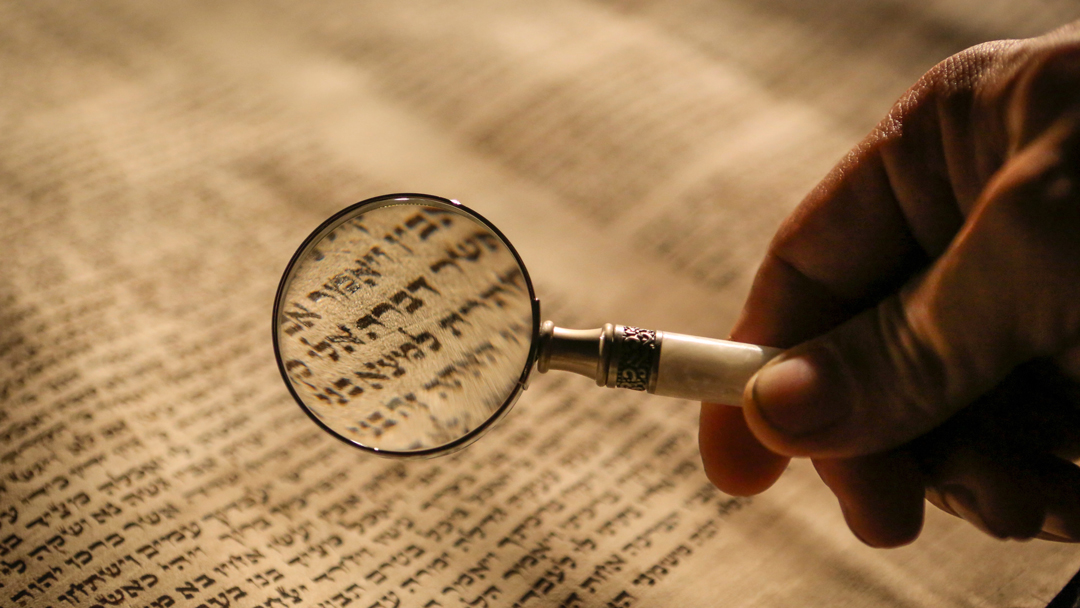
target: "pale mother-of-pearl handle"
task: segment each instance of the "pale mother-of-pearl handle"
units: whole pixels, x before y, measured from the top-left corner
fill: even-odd
[[[599,386],[645,391],[654,394],[691,400],[739,405],[746,384],[756,371],[783,350],[776,348],[610,324],[598,329],[578,330],[559,328],[549,320],[541,326],[537,366],[538,371],[544,373],[552,369],[574,372],[594,379]]]

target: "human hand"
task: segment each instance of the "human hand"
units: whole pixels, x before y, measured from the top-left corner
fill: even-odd
[[[850,529],[869,546],[889,547],[912,542],[921,530],[924,498],[999,538],[1080,541],[1080,470],[1071,461],[1080,449],[1080,23],[1034,39],[988,43],[951,57],[927,73],[863,142],[847,155],[781,226],[758,273],[732,340],[792,348],[763,369],[748,385],[742,409],[712,403],[701,406],[700,448],[707,475],[723,491],[738,495],[761,493],[777,479],[792,456],[810,457],[823,481],[835,493]]]

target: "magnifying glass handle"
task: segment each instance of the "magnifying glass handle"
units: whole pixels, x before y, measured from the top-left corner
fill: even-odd
[[[744,388],[755,372],[783,350],[776,348],[610,324],[599,329],[581,330],[559,328],[549,320],[541,326],[537,367],[541,374],[553,369],[574,372],[594,379],[599,386],[645,391],[654,394],[692,400],[737,405],[741,403]]]

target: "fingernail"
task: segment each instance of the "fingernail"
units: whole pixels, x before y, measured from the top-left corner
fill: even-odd
[[[877,548],[878,546],[868,541],[860,532],[857,525],[853,524],[853,520],[843,501],[839,501],[840,508],[841,512],[850,531],[859,541],[868,546]]]
[[[941,490],[935,487],[931,486],[926,488],[926,499],[943,511],[955,517],[961,517],[947,502]]]
[[[1044,531],[1036,535],[1035,538],[1042,540],[1045,540],[1053,542],[1066,543],[1076,543],[1078,540],[1063,537],[1052,534]]]
[[[762,417],[770,426],[789,436],[801,436],[816,433],[836,424],[848,416],[850,405],[843,399],[838,400],[825,398],[828,371],[821,357],[816,357],[811,353],[804,353],[793,357],[780,359],[763,367],[754,378],[751,390],[751,397]]]
[[[1058,515],[1050,513],[1046,516],[1042,527],[1043,533],[1053,536],[1058,542],[1077,542],[1078,538],[1076,522],[1070,522]]]
[[[950,484],[941,488],[942,497],[945,503],[960,517],[985,533],[1000,539],[1006,538],[1007,536],[991,529],[987,524],[979,512],[977,500],[973,492],[966,487],[956,484]]]

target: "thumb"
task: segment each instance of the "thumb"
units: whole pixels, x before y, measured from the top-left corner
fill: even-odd
[[[785,455],[836,458],[872,453],[894,448],[938,426],[978,396],[994,387],[1018,364],[1034,357],[1054,355],[1078,340],[1080,265],[1080,203],[1077,180],[1057,153],[1061,140],[1034,145],[1008,162],[992,179],[945,253],[924,273],[909,282],[902,290],[822,336],[795,347],[760,370],[748,386],[744,399],[747,424],[766,447]]]

